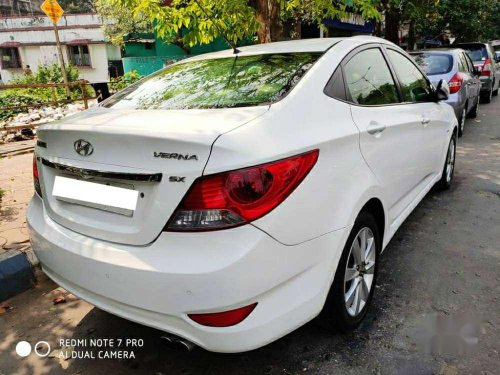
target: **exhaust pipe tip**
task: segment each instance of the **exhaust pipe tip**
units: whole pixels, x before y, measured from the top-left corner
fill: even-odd
[[[170,348],[176,350],[188,353],[192,351],[196,346],[195,344],[189,341],[177,336],[170,334],[165,334],[167,335],[162,335],[160,338],[165,345]]]

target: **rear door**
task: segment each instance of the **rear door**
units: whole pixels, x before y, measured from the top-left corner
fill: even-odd
[[[490,58],[492,62],[493,74],[495,78],[494,87],[493,85],[493,90],[497,90],[500,86],[500,60],[497,56],[493,47],[489,44],[487,46],[489,55],[491,56]]]
[[[468,113],[468,111],[473,107],[476,100],[477,94],[480,87],[480,82],[474,74],[473,65],[468,56],[465,52],[459,52],[459,70],[462,75],[463,79],[463,87],[467,101],[468,105],[466,109]]]
[[[416,113],[420,120],[419,126],[420,132],[420,142],[418,146],[419,160],[421,167],[420,175],[423,187],[438,173],[440,172],[442,167],[441,162],[444,147],[447,141],[447,133],[449,125],[446,119],[443,115],[442,105],[447,105],[435,101],[432,88],[430,82],[424,74],[417,66],[414,61],[406,56],[398,50],[391,47],[386,47],[387,55],[398,78],[404,103],[411,107],[412,111]]]
[[[416,196],[417,187],[425,175],[423,156],[421,148],[422,134],[421,115],[415,111],[412,105],[401,104],[398,89],[381,49],[379,45],[370,45],[354,51],[344,61],[342,66],[348,99],[352,104],[351,111],[354,122],[360,131],[360,148],[367,163],[376,176],[384,191],[384,198],[389,208],[390,221],[393,222]]]
[[[471,109],[474,104],[479,98],[481,87],[481,82],[478,75],[476,74],[473,61],[471,59],[467,53],[463,52],[463,55],[468,67],[468,69],[472,78],[472,82],[470,86],[471,90],[470,94],[471,94],[470,98],[472,102],[470,105]]]
[[[433,92],[430,82],[423,73],[412,60],[399,51],[391,47],[386,48],[389,59],[398,78],[404,102],[410,106],[412,111],[419,117],[420,121],[418,125],[420,130],[419,145],[418,144],[419,162],[422,169],[420,174],[422,181],[423,187],[438,173],[440,172],[442,167],[441,162],[444,148],[447,142],[449,126],[448,121],[444,112],[442,106],[447,104],[435,102]]]

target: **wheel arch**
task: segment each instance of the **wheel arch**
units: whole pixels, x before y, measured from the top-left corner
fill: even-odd
[[[381,200],[375,197],[373,197],[366,202],[358,214],[362,212],[367,212],[373,215],[377,224],[379,230],[380,236],[380,246],[382,247],[384,243],[386,224],[386,216],[385,212],[384,207]]]

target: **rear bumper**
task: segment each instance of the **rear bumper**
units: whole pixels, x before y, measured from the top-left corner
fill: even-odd
[[[493,79],[492,77],[482,76],[480,77],[481,85],[481,93],[488,92],[493,89]]]
[[[273,341],[304,324],[319,313],[323,305],[350,228],[339,230],[295,246],[283,245],[258,229],[250,225],[223,231],[202,233],[165,233],[149,246],[126,246],[98,240],[78,234],[59,225],[47,216],[41,199],[35,196],[28,207],[27,220],[33,248],[46,274],[65,289],[104,310],[133,321],[181,336],[210,351],[223,352],[240,352],[254,349]],[[188,318],[187,313],[221,312],[254,303],[259,303],[254,311],[242,322],[232,327],[218,328],[201,326]]]

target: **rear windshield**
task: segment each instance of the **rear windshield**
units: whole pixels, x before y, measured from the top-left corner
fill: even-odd
[[[455,47],[464,49],[471,59],[471,60],[476,61],[483,61],[487,59],[488,57],[488,52],[486,46],[481,44],[459,44],[453,46]]]
[[[108,107],[136,109],[167,109],[222,108],[252,106],[272,103],[278,101],[288,93],[305,73],[321,55],[321,53],[289,53],[287,54],[271,54],[202,60],[176,64],[166,68],[132,85],[103,102],[103,106]]]
[[[451,55],[445,54],[436,54],[421,53],[417,54],[411,54],[419,66],[424,70],[427,75],[432,75],[447,74],[452,70],[453,66],[453,59]]]

